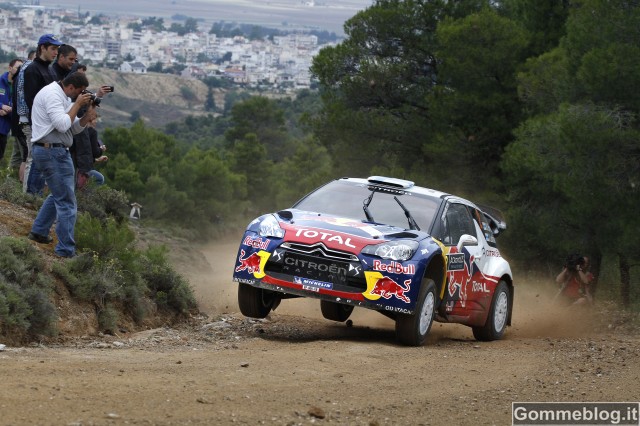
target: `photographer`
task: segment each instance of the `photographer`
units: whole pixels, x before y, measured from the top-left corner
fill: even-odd
[[[556,278],[556,282],[560,287],[558,294],[568,305],[580,305],[591,304],[593,300],[590,289],[590,285],[593,279],[593,275],[589,271],[589,258],[578,254],[569,255],[561,272]]]
[[[32,112],[33,133],[32,137],[33,147],[33,162],[43,174],[49,187],[50,195],[46,198],[37,215],[28,238],[37,242],[46,244],[54,241],[49,235],[50,229],[56,221],[55,233],[59,239],[54,252],[61,257],[75,257],[74,229],[77,213],[77,207],[74,188],[74,169],[69,149],[73,142],[73,135],[83,131],[85,126],[96,117],[95,107],[92,99],[94,95],[84,92],[89,82],[83,73],[76,72],[69,75],[61,82],[53,82],[39,91],[34,100]],[[82,119],[77,117],[79,110],[87,104],[88,108]]]

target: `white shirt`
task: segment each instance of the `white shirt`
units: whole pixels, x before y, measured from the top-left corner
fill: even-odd
[[[60,84],[54,82],[49,84],[40,90],[35,97],[32,109],[32,142],[40,141],[46,137],[46,142],[53,143],[62,143],[68,147],[72,145],[73,141],[73,135],[81,132],[85,128],[80,123],[80,119],[76,117],[73,124],[68,113],[73,103],[71,99],[66,95]]]

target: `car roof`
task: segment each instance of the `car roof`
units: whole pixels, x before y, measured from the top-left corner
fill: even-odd
[[[372,176],[366,179],[362,178],[356,178],[344,177],[339,180],[345,180],[351,182],[368,185],[373,185],[387,189],[391,189],[438,198],[448,201],[457,202],[468,205],[474,208],[478,208],[473,202],[451,194],[425,187],[417,186],[411,181],[381,176]]]

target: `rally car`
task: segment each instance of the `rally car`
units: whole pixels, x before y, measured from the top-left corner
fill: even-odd
[[[434,321],[460,323],[470,326],[476,339],[485,341],[500,339],[511,321],[514,290],[510,267],[496,246],[495,237],[507,227],[499,211],[476,205],[460,197],[417,186],[412,181],[376,176],[365,178],[344,178],[331,181],[302,198],[291,208],[260,216],[249,224],[239,247],[233,278],[238,284],[238,303],[243,316],[265,318],[283,299],[301,297],[319,298],[321,311],[325,318],[341,322],[346,321],[355,307],[373,309],[395,320],[396,336],[401,343],[413,346],[422,345]]]

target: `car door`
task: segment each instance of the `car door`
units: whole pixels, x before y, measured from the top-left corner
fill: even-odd
[[[480,273],[483,262],[483,245],[484,239],[481,234],[479,226],[473,216],[474,211],[472,207],[460,202],[450,201],[446,205],[440,220],[440,226],[436,227],[436,237],[443,243],[447,266],[446,270],[447,284],[444,294],[445,312],[452,315],[469,316],[469,299],[473,299],[472,290],[478,288],[473,285],[474,277],[483,275]]]

